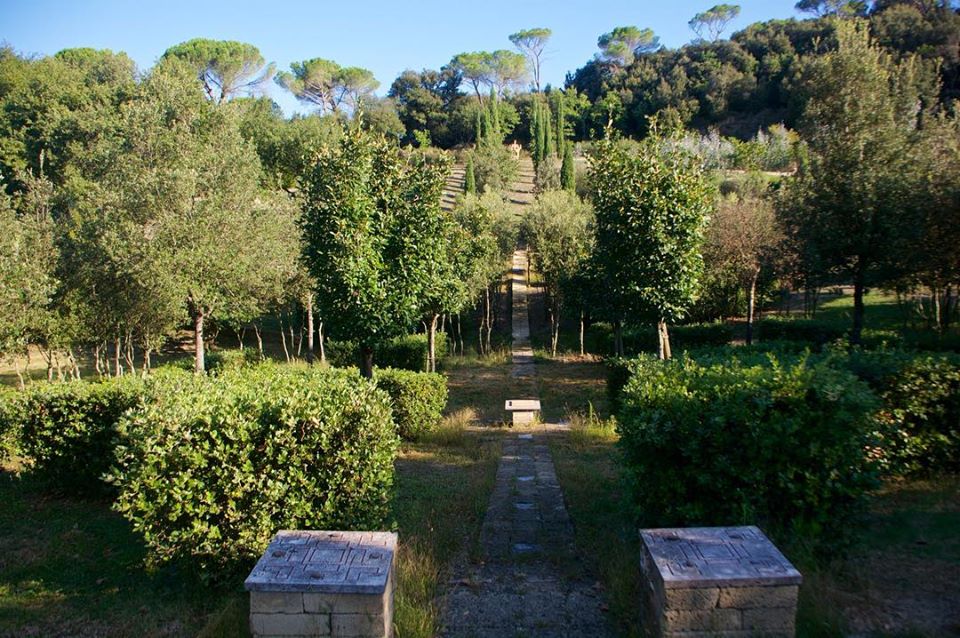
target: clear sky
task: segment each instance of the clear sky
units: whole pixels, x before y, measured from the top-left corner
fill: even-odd
[[[267,60],[286,70],[291,62],[322,56],[342,64],[370,68],[380,82],[383,95],[395,77],[405,69],[439,68],[458,52],[512,48],[507,36],[523,28],[548,27],[554,31],[543,68],[543,81],[561,87],[566,73],[583,65],[596,51],[597,36],[618,26],[631,25],[653,28],[665,46],[678,47],[694,37],[686,23],[695,14],[716,4],[716,0],[602,0],[598,1],[522,0],[429,0],[418,2],[391,2],[386,0],[285,2],[144,0],[0,0],[0,38],[22,54],[50,55],[69,47],[90,47],[125,52],[143,69],[148,69],[169,46],[196,37],[245,41],[256,45]],[[759,20],[797,16],[793,0],[738,0],[743,12],[727,33]],[[305,109],[279,87],[271,85],[267,92],[289,113]]]

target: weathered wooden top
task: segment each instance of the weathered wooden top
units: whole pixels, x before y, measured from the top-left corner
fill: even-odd
[[[542,408],[539,400],[507,400],[505,403],[505,411],[538,411]]]
[[[801,584],[802,576],[764,534],[755,526],[740,527],[647,529],[641,531],[642,540],[666,589],[717,587],[796,585]]]
[[[244,583],[247,591],[276,592],[301,592],[343,594],[379,594],[384,593],[396,550],[397,533],[383,532],[301,531],[279,531]]]

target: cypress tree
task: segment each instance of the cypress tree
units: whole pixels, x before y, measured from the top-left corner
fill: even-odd
[[[544,104],[544,124],[543,128],[544,132],[544,159],[545,159],[555,152],[554,136],[552,122],[551,123],[552,115],[551,110],[548,102]]]
[[[541,156],[540,151],[541,146],[540,141],[540,111],[539,102],[535,100],[530,112],[530,150],[532,159],[536,168],[539,164]]]
[[[566,142],[563,156],[560,179],[561,183],[561,188],[575,193],[576,187],[576,179],[572,145]]]
[[[565,111],[564,94],[558,93],[556,121],[556,130],[555,135],[557,156],[562,159],[565,154],[566,141],[564,127]]]
[[[475,118],[475,141],[476,145],[479,145],[483,137],[482,118],[480,110],[477,110]]]
[[[476,185],[476,180],[472,154],[468,156],[465,171],[465,194],[476,194],[477,190]]]
[[[481,131],[481,140],[485,142],[489,142],[493,133],[489,109],[484,109],[482,114]]]

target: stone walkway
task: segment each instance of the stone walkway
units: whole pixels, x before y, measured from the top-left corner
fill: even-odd
[[[460,638],[561,637],[603,638],[612,635],[603,614],[601,592],[596,584],[577,574],[583,571],[575,550],[572,524],[566,510],[560,485],[544,438],[549,427],[540,426],[513,435],[505,441],[493,491],[481,532],[481,561],[464,566],[464,571],[448,584],[441,635]],[[529,340],[530,333],[527,309],[526,252],[516,251],[513,263],[513,374],[518,380],[517,394],[503,399],[536,398],[535,364]]]

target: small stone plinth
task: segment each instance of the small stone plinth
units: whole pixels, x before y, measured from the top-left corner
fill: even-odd
[[[388,532],[280,531],[274,538],[244,584],[250,595],[250,629],[255,638],[324,636],[348,638],[382,638],[392,636],[393,597],[395,584],[394,569],[397,535]]]
[[[798,590],[803,577],[756,526],[742,527],[653,529],[641,530],[642,548],[641,565],[648,588],[646,614],[654,635],[673,638],[688,638],[765,636],[787,638],[794,637]]]
[[[526,425],[534,422],[536,418],[536,413],[541,410],[541,405],[539,400],[507,400],[505,403],[505,410],[511,413],[513,425]]]

